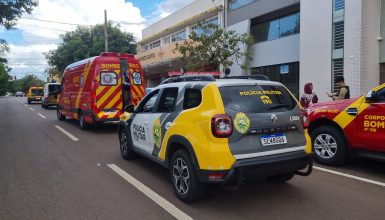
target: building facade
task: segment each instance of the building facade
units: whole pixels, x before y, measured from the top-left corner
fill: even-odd
[[[175,51],[176,43],[182,43],[187,39],[191,32],[196,26],[198,22],[207,22],[217,24],[224,27],[223,6],[224,0],[196,0],[196,1],[174,13],[149,26],[142,31],[142,40],[140,41],[138,46],[139,50],[136,56],[141,62],[147,82],[147,87],[152,87],[157,85],[163,80],[168,77],[168,73],[178,71],[182,66],[178,59],[181,55]]]
[[[272,80],[282,82],[298,97],[303,93],[303,87],[305,83],[312,82],[315,90],[321,101],[331,100],[326,96],[326,91],[333,91],[337,89],[333,79],[338,76],[344,76],[346,84],[350,86],[352,98],[363,94],[373,87],[385,81],[385,25],[385,0],[282,0],[278,1],[264,0],[198,0],[184,8],[150,26],[143,30],[143,39],[140,43],[140,50],[137,56],[142,62],[149,86],[155,86],[167,77],[167,72],[179,70],[180,66],[177,60],[180,54],[174,52],[175,43],[185,40],[198,21],[212,22],[242,34],[247,33],[254,37],[255,42],[250,48],[254,55],[248,70],[242,70],[239,64],[234,64],[231,68],[231,75],[265,74]]]
[[[325,92],[337,90],[334,80],[336,76],[344,76],[346,82],[350,87],[352,97],[360,96],[373,87],[385,81],[385,44],[383,38],[385,34],[385,0],[291,0],[272,1],[266,0],[228,0],[229,8],[227,18],[228,28],[236,30],[240,33],[248,33],[254,36],[255,44],[251,47],[254,54],[254,59],[250,66],[250,71],[243,71],[237,66],[232,66],[232,74],[265,74],[273,80],[282,82],[298,97],[303,91],[303,84],[310,82],[314,84],[315,91],[323,102],[329,100]]]

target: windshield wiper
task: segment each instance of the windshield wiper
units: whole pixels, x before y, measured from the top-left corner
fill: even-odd
[[[279,104],[274,106],[273,106],[269,108],[268,107],[268,111],[277,109],[282,108],[284,108],[289,109],[287,108],[291,106],[288,104]]]

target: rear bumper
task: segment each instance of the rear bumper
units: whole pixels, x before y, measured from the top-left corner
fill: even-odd
[[[198,170],[198,178],[203,182],[213,182],[227,184],[235,184],[239,183],[243,180],[249,178],[261,178],[261,179],[277,175],[292,173],[303,176],[311,175],[313,161],[312,154],[307,154],[303,151],[299,151],[297,152],[293,152],[281,154],[260,157],[247,159],[238,160],[234,165],[232,169],[224,171],[218,171]],[[212,179],[208,178],[213,175],[222,176],[224,178]],[[308,168],[307,172],[301,172],[298,170],[304,170],[302,169]]]
[[[43,100],[43,98],[41,97],[28,97],[28,99],[27,97],[28,101],[39,101],[39,102]]]
[[[94,111],[87,110],[83,110],[83,112],[84,114],[92,117],[92,121],[95,123],[99,123],[112,122],[117,122],[121,119],[117,117],[115,118],[98,118],[96,113],[92,112]]]

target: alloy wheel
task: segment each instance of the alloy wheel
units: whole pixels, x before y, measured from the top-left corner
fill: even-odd
[[[317,155],[322,158],[325,159],[329,159],[335,156],[335,155],[337,151],[337,143],[333,136],[332,136],[328,134],[319,134],[316,138],[314,142],[314,149]]]
[[[177,158],[174,162],[173,169],[173,173],[174,185],[178,192],[179,193],[182,195],[186,194],[189,191],[190,179],[189,173],[186,161],[181,158]]]

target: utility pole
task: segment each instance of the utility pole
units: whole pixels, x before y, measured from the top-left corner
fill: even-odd
[[[104,21],[105,19],[104,23],[104,27],[105,43],[105,52],[108,52],[108,38],[107,23],[107,12],[108,11],[104,10]]]

